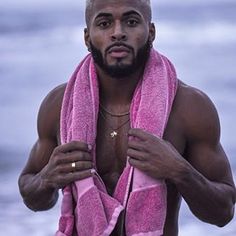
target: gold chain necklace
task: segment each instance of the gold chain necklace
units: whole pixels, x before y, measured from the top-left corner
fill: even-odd
[[[100,104],[100,108],[102,108],[102,110],[106,112],[108,114],[113,117],[121,117],[129,115],[131,113],[129,111],[124,113],[116,114],[113,113],[108,110],[100,103],[99,106]]]
[[[115,128],[112,126],[107,122],[108,124],[108,125],[112,131],[110,134],[111,138],[116,138],[114,137],[118,136],[118,130],[128,123],[130,120],[130,118],[124,122],[116,128]],[[105,120],[103,121],[107,121],[106,117],[105,117],[104,113],[100,110],[99,112],[101,115],[101,117]],[[127,115],[130,113],[126,114]],[[124,116],[123,114],[122,116]]]

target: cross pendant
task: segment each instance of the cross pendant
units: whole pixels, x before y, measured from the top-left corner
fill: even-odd
[[[119,134],[115,131],[112,131],[110,134],[111,137],[113,138],[117,136]]]

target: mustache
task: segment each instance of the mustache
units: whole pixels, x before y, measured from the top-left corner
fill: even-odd
[[[120,43],[118,42],[116,43],[115,43],[107,47],[105,51],[107,53],[111,48],[116,47],[125,47],[130,50],[133,51],[134,51],[133,47],[128,45],[124,43]]]

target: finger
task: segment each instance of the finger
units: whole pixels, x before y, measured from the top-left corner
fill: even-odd
[[[127,156],[129,156],[129,157],[134,159],[143,161],[146,160],[146,156],[145,153],[144,153],[140,151],[134,150],[136,149],[130,149],[130,147],[127,151]]]
[[[139,140],[130,139],[129,141],[128,139],[128,148],[135,149],[135,150],[144,151],[146,150],[145,146],[143,142]]]
[[[65,153],[75,151],[77,150],[90,152],[91,150],[91,145],[86,144],[86,143],[78,141],[73,141],[65,144],[59,145],[61,146],[56,147],[54,151],[57,153]]]
[[[74,152],[70,152],[63,154],[65,153],[59,153],[56,157],[56,165],[60,165],[62,164],[75,162],[80,161],[92,161],[92,155],[90,153],[82,151],[72,151]]]
[[[146,168],[146,163],[142,161],[138,160],[135,159],[130,157],[128,160],[130,165],[134,167],[143,171],[144,171],[146,170],[145,166]]]
[[[153,137],[151,134],[141,129],[135,128],[131,129],[130,129],[128,133],[128,135],[134,137],[138,138],[143,141],[145,141]]]
[[[90,177],[94,176],[93,175],[93,171],[92,170],[94,169],[88,169],[90,170],[86,170],[78,172],[74,172],[68,173],[67,177],[66,177],[68,182],[70,183],[80,180]]]
[[[76,162],[68,163],[62,166],[60,171],[66,173],[80,171],[88,170],[93,168],[94,167],[92,162],[88,161],[79,161],[81,162]]]
[[[80,161],[92,161],[92,155],[90,153],[82,151],[72,151],[74,152],[69,152],[63,155],[63,157],[61,159],[61,163],[75,162]]]

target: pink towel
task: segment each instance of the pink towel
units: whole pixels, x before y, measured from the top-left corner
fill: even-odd
[[[103,182],[97,173],[93,176],[74,183],[64,188],[60,221],[58,230],[55,236],[70,236],[74,235],[83,236],[103,236],[110,235],[115,226],[121,211],[125,209],[125,227],[127,236],[157,236],[162,235],[165,222],[167,204],[166,195],[166,186],[164,181],[154,179],[146,175],[142,172],[130,166],[128,162],[118,182],[115,190],[113,196],[109,195]],[[156,136],[162,137],[164,132],[175,95],[177,87],[177,80],[175,70],[173,66],[167,58],[152,50],[148,61],[146,65],[143,78],[140,82],[135,91],[130,110],[130,122],[132,128],[140,128]],[[96,163],[96,131],[99,107],[99,90],[95,67],[91,55],[88,55],[80,64],[72,76],[67,86],[64,97],[61,115],[61,140],[63,144],[75,140],[82,141],[92,145],[93,149],[92,151],[94,163]]]

